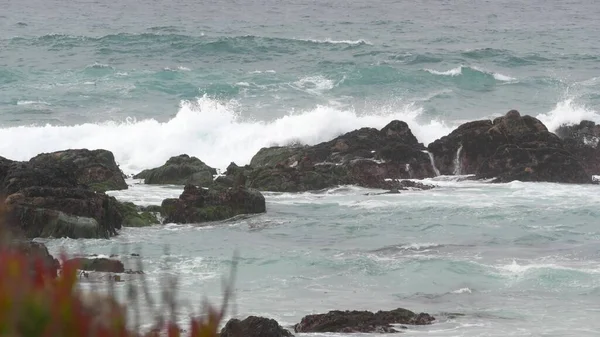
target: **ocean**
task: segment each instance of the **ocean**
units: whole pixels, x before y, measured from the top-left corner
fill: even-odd
[[[600,122],[600,46],[598,40],[600,5],[593,0],[553,1],[490,1],[444,0],[404,1],[275,0],[217,1],[3,0],[0,4],[0,156],[24,161],[40,153],[71,148],[106,149],[112,151],[123,172],[129,175],[163,164],[169,157],[185,153],[223,170],[230,162],[245,165],[261,147],[296,143],[315,144],[360,127],[382,127],[395,118],[407,122],[418,139],[427,145],[467,121],[497,117],[512,109],[537,117],[550,129],[585,119]],[[198,306],[205,296],[217,302],[221,293],[221,276],[228,274],[235,250],[240,256],[235,285],[235,314],[271,316],[288,328],[305,315],[336,309],[386,310],[401,307],[437,316],[435,325],[409,328],[404,336],[598,336],[600,330],[600,235],[599,186],[512,182],[503,185],[464,180],[457,176],[442,176],[424,181],[438,187],[431,191],[408,191],[397,195],[365,195],[371,190],[350,186],[298,194],[266,192],[267,213],[256,217],[238,218],[209,226],[175,225],[123,229],[118,237],[107,240],[44,239],[54,254],[62,249],[107,255],[139,248],[147,276],[154,285],[167,273],[179,275],[179,296]],[[181,194],[182,186],[146,186],[130,178],[130,190],[108,192],[120,199],[147,206]]]

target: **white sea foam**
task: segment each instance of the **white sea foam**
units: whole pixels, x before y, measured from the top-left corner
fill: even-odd
[[[566,124],[576,124],[583,120],[590,120],[600,124],[600,116],[598,112],[585,106],[575,103],[573,99],[571,98],[557,103],[554,109],[549,112],[544,114],[540,114],[536,116],[539,120],[543,122],[549,130],[554,131],[561,125]]]
[[[335,85],[334,81],[323,76],[313,76],[305,77],[295,82],[294,81],[294,86],[304,91],[314,94],[319,95],[326,91],[333,89]]]
[[[336,40],[328,38],[326,39],[300,39],[298,40],[316,43],[329,44],[337,44],[356,45],[372,45],[372,43],[368,41],[363,39],[353,40]]]
[[[20,105],[47,105],[47,106],[51,105],[51,104],[44,101],[40,101],[24,100],[20,100],[15,104]]]
[[[438,75],[451,76],[457,76],[461,74],[462,72],[463,67],[461,66],[445,71],[439,71],[425,68],[424,70],[432,74]]]
[[[510,76],[495,72],[489,71],[485,69],[479,67],[473,66],[466,66],[462,65],[455,68],[445,71],[441,71],[430,69],[423,69],[432,74],[446,76],[456,76],[463,75],[463,72],[467,69],[489,75],[493,76],[497,81],[506,82],[513,82],[517,80]]]
[[[451,292],[454,294],[471,294],[472,292],[473,291],[469,288],[463,288],[459,289]]]
[[[0,155],[15,160],[26,160],[42,152],[49,152],[72,148],[106,149],[111,151],[126,174],[137,173],[143,169],[161,166],[169,157],[185,153],[200,158],[208,164],[218,168],[225,168],[232,160],[240,165],[247,164],[255,153],[262,147],[288,144],[296,140],[309,145],[329,140],[343,133],[363,127],[381,128],[395,118],[408,123],[416,137],[426,144],[448,133],[451,128],[440,122],[421,123],[417,121],[423,110],[413,105],[377,108],[369,114],[357,114],[354,110],[320,105],[310,110],[284,116],[272,121],[243,121],[238,118],[237,101],[223,102],[203,96],[195,102],[183,101],[175,117],[164,123],[151,119],[137,121],[133,119],[122,122],[89,123],[71,126],[58,126],[52,125],[11,127],[0,129]]]

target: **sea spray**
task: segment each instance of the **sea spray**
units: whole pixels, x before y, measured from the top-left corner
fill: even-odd
[[[263,147],[282,145],[298,142],[310,145],[330,140],[343,133],[364,127],[381,128],[395,119],[407,122],[415,136],[424,143],[428,143],[450,132],[451,128],[440,122],[418,123],[418,119],[423,110],[411,104],[398,107],[387,107],[375,110],[370,114],[359,115],[354,110],[322,105],[299,113],[287,115],[271,121],[246,121],[239,118],[237,101],[221,101],[205,96],[195,101],[182,101],[176,116],[164,123],[151,119],[95,124],[88,123],[70,126],[57,126],[48,124],[44,126],[22,126],[0,129],[0,156],[15,160],[27,160],[40,153],[74,148],[105,149],[113,152],[117,162],[126,174],[136,173],[144,169],[160,166],[171,156],[186,154],[197,157],[213,167],[223,169],[233,161],[240,165],[247,164],[255,153]]]

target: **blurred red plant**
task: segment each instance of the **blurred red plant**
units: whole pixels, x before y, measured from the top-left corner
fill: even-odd
[[[81,292],[77,286],[79,264],[78,260],[68,260],[65,254],[61,255],[62,266],[59,274],[39,256],[28,255],[11,245],[13,235],[5,227],[1,218],[5,211],[2,200],[0,200],[0,336],[17,337],[155,337],[163,336],[174,337],[186,336],[195,337],[218,337],[218,328],[223,319],[232,289],[229,282],[225,291],[222,305],[219,309],[206,304],[204,315],[191,318],[185,333],[175,321],[174,311],[176,306],[173,293],[165,290],[170,307],[165,310],[158,310],[154,327],[148,332],[143,333],[128,327],[127,307],[118,301],[113,292],[106,294]],[[144,292],[149,302],[147,287],[142,277]],[[170,310],[169,320],[164,318]]]

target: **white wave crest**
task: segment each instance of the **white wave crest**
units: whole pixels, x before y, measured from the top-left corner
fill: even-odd
[[[555,131],[560,126],[564,124],[576,124],[583,120],[590,120],[600,124],[600,114],[596,111],[581,105],[576,104],[572,98],[570,98],[557,103],[554,109],[547,113],[537,115],[536,118],[543,122],[550,131]]]
[[[426,68],[422,70],[430,73],[435,75],[450,76],[457,76],[462,75],[465,69],[471,69],[472,71],[476,71],[485,74],[493,76],[495,80],[503,82],[513,82],[517,79],[510,76],[495,72],[489,71],[485,69],[479,67],[473,66],[466,66],[462,65],[455,68],[445,71],[439,71]]]
[[[247,164],[255,153],[262,147],[287,144],[297,141],[309,145],[329,140],[343,133],[363,127],[382,127],[395,119],[406,121],[418,139],[426,144],[448,133],[451,129],[443,123],[435,121],[421,124],[417,121],[423,110],[412,105],[383,108],[364,115],[357,114],[354,110],[328,106],[317,106],[311,110],[284,116],[272,121],[243,121],[238,117],[236,101],[222,102],[205,96],[193,102],[183,101],[177,114],[169,121],[162,123],[152,119],[137,121],[132,119],[125,122],[107,122],[99,124],[88,123],[70,126],[57,126],[48,124],[43,126],[19,126],[0,129],[0,155],[15,160],[26,160],[40,153],[56,151],[71,148],[106,149],[113,152],[117,162],[126,174],[136,173],[144,169],[160,166],[170,157],[184,153],[201,159],[213,167],[224,168],[233,161],[240,165]]]
[[[326,39],[300,39],[298,40],[309,42],[327,44],[338,44],[357,45],[372,45],[372,43],[368,41],[363,39],[353,40],[336,40],[328,38]]]
[[[48,106],[51,105],[51,104],[44,101],[38,101],[22,100],[18,100],[16,104],[21,106],[22,105],[44,105]]]

